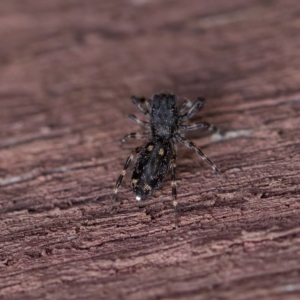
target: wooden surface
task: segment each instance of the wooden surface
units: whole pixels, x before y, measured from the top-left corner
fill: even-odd
[[[1,0],[0,8],[0,299],[299,299],[300,295],[300,138],[299,134],[300,124],[300,5],[298,0],[260,1],[218,0],[164,1],[131,0],[125,1]],[[130,150],[143,141],[132,141],[121,149],[117,143],[125,134],[139,129],[126,117],[130,113],[139,114],[129,99],[132,94],[146,97],[163,90],[173,91],[181,98],[207,97],[206,107],[194,120],[204,119],[223,129],[224,135],[207,135],[199,130],[188,135],[213,161],[222,172],[217,176],[190,150],[180,145],[177,173],[179,212],[179,229],[174,228],[170,177],[166,180],[162,188],[148,201],[138,205],[129,186],[129,173],[121,186],[116,214],[109,214],[110,194]]]

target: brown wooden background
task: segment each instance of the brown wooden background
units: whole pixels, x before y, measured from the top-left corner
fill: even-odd
[[[300,4],[298,0],[261,1],[217,0],[164,1],[152,0],[102,1],[98,0],[1,0],[0,9],[0,272],[0,298],[7,299],[300,299],[300,189],[300,135]],[[132,94],[149,97],[154,93],[163,90],[173,91],[181,98],[207,97],[207,106],[194,120],[201,117],[225,130],[224,137],[194,132],[188,135],[220,168],[222,174],[216,175],[189,149],[180,146],[177,172],[179,209],[179,229],[174,228],[170,178],[153,197],[139,206],[129,186],[128,174],[120,190],[117,213],[109,214],[109,196],[130,149],[142,142],[133,141],[120,150],[118,140],[127,133],[139,129],[126,118],[129,113],[139,114],[129,99]]]

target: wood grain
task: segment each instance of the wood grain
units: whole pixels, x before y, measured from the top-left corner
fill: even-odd
[[[180,1],[133,0],[123,1],[74,1],[3,0],[0,5],[0,246],[0,298],[9,299],[299,299],[300,293],[300,155],[300,87],[300,18],[300,6],[297,0],[260,1],[243,0],[209,1],[200,0]],[[170,177],[152,198],[140,204],[136,202],[129,186],[128,173],[121,187],[115,214],[110,213],[110,194],[127,156],[141,141],[133,141],[120,148],[118,142],[123,135],[140,129],[127,118],[128,113],[139,114],[129,99],[131,95],[150,97],[153,93],[166,90],[175,92],[181,99],[202,96],[208,99],[205,108],[193,120],[203,119],[221,128],[224,134],[209,135],[200,130],[187,134],[222,171],[217,176],[190,150],[180,146],[177,173],[179,212],[179,229],[174,228]]]

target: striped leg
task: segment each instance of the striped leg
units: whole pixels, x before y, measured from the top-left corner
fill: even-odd
[[[171,182],[172,188],[172,197],[173,201],[174,213],[175,226],[177,229],[178,225],[178,219],[177,204],[178,206],[177,198],[176,181],[175,175],[176,165],[176,157],[175,157],[171,164],[172,180],[172,184]]]
[[[138,133],[134,132],[129,134],[128,134],[123,137],[120,141],[120,143],[121,145],[127,141],[127,140],[131,138],[138,139],[144,138],[148,137],[148,134],[146,133]]]
[[[205,103],[205,99],[201,98],[197,98],[195,102],[192,105],[188,112],[183,115],[182,116],[183,121],[184,119],[188,119],[192,117],[196,112],[202,109]]]
[[[182,113],[183,113],[186,107],[189,108],[192,106],[192,103],[189,99],[185,98],[182,104],[179,109],[179,112]]]
[[[209,164],[212,169],[216,172],[219,173],[219,171],[215,165],[210,159],[206,157],[202,151],[198,148],[197,147],[194,143],[179,135],[176,136],[176,137],[178,141],[182,143],[184,145],[191,149],[195,150],[200,157],[208,164]]]
[[[147,116],[149,118],[150,118],[150,114],[148,110],[142,107],[141,102],[144,102],[145,100],[145,98],[138,98],[134,96],[132,96],[131,99],[132,101],[137,107],[140,111],[141,112]]]
[[[129,117],[131,121],[132,121],[136,124],[145,128],[150,128],[150,124],[147,122],[142,121],[138,119],[135,115],[130,114],[128,117]]]
[[[117,197],[118,189],[121,183],[123,178],[126,173],[126,171],[128,168],[132,159],[133,159],[134,155],[140,152],[141,148],[142,147],[136,147],[138,148],[134,149],[128,157],[125,164],[123,169],[120,174],[115,186],[112,197],[112,200],[113,202],[116,201]]]
[[[149,111],[151,111],[152,105],[152,100],[151,99],[147,99],[145,102],[146,106],[148,107]]]
[[[206,122],[198,122],[200,123],[196,123],[187,125],[182,125],[180,126],[180,130],[185,130],[183,131],[190,130],[194,130],[200,128],[204,128],[210,131],[216,131],[218,130],[217,127]]]

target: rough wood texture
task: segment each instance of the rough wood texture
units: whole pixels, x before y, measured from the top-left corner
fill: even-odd
[[[226,0],[157,1],[137,0],[120,1],[2,0],[0,6],[0,225],[0,298],[13,299],[300,299],[300,187],[299,182],[300,152],[300,38],[300,5],[298,0],[260,1]],[[135,201],[126,178],[120,190],[117,212],[113,215],[109,213],[111,191],[130,150],[141,141],[133,141],[120,150],[118,141],[123,135],[139,129],[126,118],[129,113],[138,113],[130,101],[131,94],[149,96],[160,90],[172,90],[181,97],[205,96],[208,100],[205,109],[195,120],[201,117],[225,130],[225,136],[205,135],[199,130],[188,135],[211,158],[222,172],[217,176],[189,149],[180,146],[177,172],[179,205],[179,229],[174,229],[170,179],[154,197],[140,205]]]

